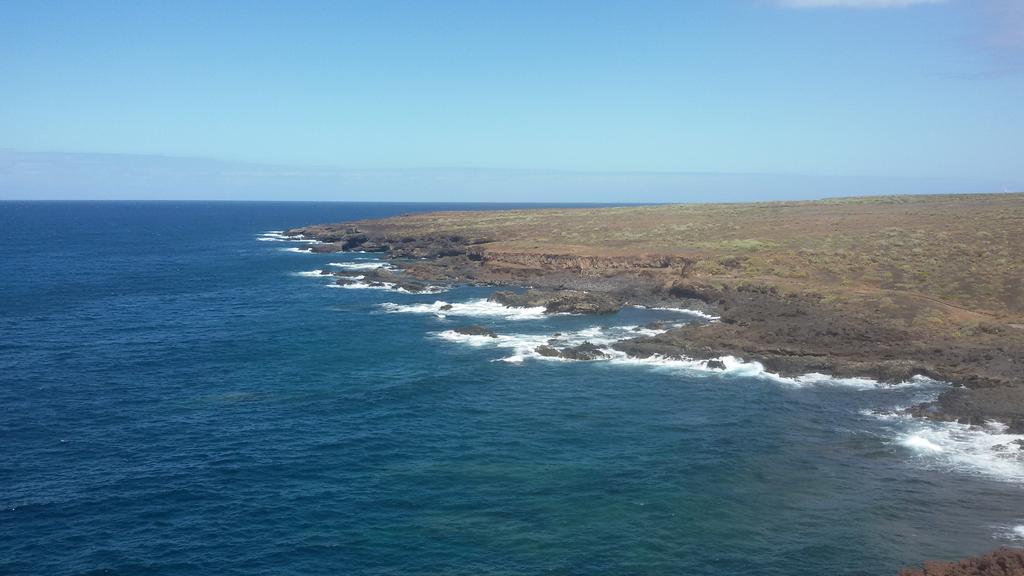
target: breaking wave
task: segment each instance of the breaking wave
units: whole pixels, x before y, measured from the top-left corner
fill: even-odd
[[[539,319],[545,317],[544,307],[508,307],[482,298],[461,303],[450,303],[443,301],[438,301],[428,304],[414,304],[404,305],[392,303],[384,303],[380,305],[383,310],[390,313],[432,314],[442,318],[447,316],[498,317],[513,320],[522,320]]]
[[[980,473],[1003,481],[1024,482],[1024,434],[1009,434],[1005,425],[992,421],[983,426],[938,421],[912,416],[902,411],[879,413],[864,410],[863,414],[894,424],[894,435],[893,443],[909,453],[914,459],[927,466],[958,471]],[[1024,538],[1024,526],[1018,526],[1013,530],[1021,529],[1019,536]]]
[[[387,262],[373,261],[368,261],[364,262],[331,262],[327,265],[346,270],[360,270],[383,269],[395,269],[395,266]]]
[[[711,321],[720,320],[719,316],[712,315],[702,311],[692,309],[671,307],[650,307],[639,305],[635,308],[654,310],[675,312],[698,317]]]
[[[415,292],[406,289],[389,282],[374,282],[372,283],[364,282],[362,276],[350,278],[351,282],[343,284],[334,283],[327,286],[331,288],[352,289],[360,289],[381,290],[399,293],[412,294],[436,294],[446,292],[445,288],[437,286],[428,286],[423,290]]]
[[[301,235],[291,236],[285,235],[283,231],[275,230],[262,233],[256,237],[257,241],[276,242],[290,242],[312,244],[319,244],[321,241],[314,239],[305,237]]]
[[[604,362],[611,364],[627,366],[643,366],[684,371],[689,373],[754,378],[773,381],[791,387],[824,386],[840,386],[863,390],[937,386],[941,384],[926,377],[916,376],[905,382],[894,384],[888,384],[867,378],[840,378],[818,373],[811,373],[793,377],[787,377],[768,371],[760,362],[743,360],[733,356],[723,356],[707,360],[684,358],[673,358],[655,355],[643,358],[629,355],[612,347],[617,342],[640,336],[654,336],[678,325],[670,325],[664,329],[648,329],[635,326],[595,327],[563,333],[543,334],[499,334],[496,338],[487,336],[466,335],[450,330],[437,333],[438,338],[480,347],[486,346],[512,350],[512,355],[500,359],[506,362],[520,363],[528,359],[573,362],[577,361]],[[595,360],[577,360],[541,355],[535,348],[546,344],[562,349],[577,346],[586,342],[597,346],[606,357]],[[438,303],[430,305],[410,305],[424,311],[437,309]]]
[[[904,425],[905,430],[897,439],[897,443],[911,452],[915,457],[937,466],[970,471],[979,471],[997,478],[1018,482],[1024,481],[1024,435],[1007,433],[1004,425],[992,422],[984,426],[971,426],[954,422],[939,422],[909,417]]]

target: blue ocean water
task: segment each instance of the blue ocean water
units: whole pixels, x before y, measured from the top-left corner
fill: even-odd
[[[285,250],[301,244],[258,240],[264,232],[300,225],[439,208],[431,205],[316,203],[25,203],[0,203],[0,573],[9,574],[893,574],[899,567],[930,558],[953,558],[1020,541],[1024,534],[1024,466],[998,446],[1007,436],[909,420],[884,413],[938,393],[942,385],[923,381],[896,387],[830,380],[785,382],[748,369],[718,375],[675,365],[562,362],[517,357],[517,343],[547,335],[606,332],[652,320],[703,321],[674,311],[628,310],[609,318],[475,315],[474,303],[444,315],[426,309],[437,300],[463,305],[488,295],[487,288],[459,287],[439,295],[411,295],[384,290],[328,289],[326,280],[298,274],[338,263],[364,262],[373,255],[312,255]],[[493,343],[444,339],[445,330],[466,323],[486,324],[503,336]]]

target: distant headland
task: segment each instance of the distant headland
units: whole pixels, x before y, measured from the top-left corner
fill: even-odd
[[[615,348],[634,356],[683,357],[713,363],[725,355],[761,363],[768,370],[786,377],[816,372],[838,377],[866,377],[893,384],[922,376],[954,384],[935,401],[908,408],[913,415],[977,425],[995,420],[1014,433],[1024,433],[1024,194],[865,197],[796,202],[638,206],[634,207],[446,212],[404,215],[386,219],[306,226],[284,232],[318,241],[308,249],[318,252],[361,251],[386,253],[401,268],[359,272],[370,281],[388,282],[414,292],[438,282],[530,287],[526,294],[498,293],[493,298],[506,305],[546,306],[552,312],[602,313],[627,305],[687,307],[718,317],[718,322],[686,326],[617,343]],[[340,270],[338,282],[351,282]]]

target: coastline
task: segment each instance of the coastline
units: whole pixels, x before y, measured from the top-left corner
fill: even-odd
[[[700,261],[684,254],[623,254],[620,248],[608,245],[606,254],[579,254],[569,247],[540,243],[512,252],[499,234],[465,235],[452,230],[445,213],[420,216],[428,225],[412,227],[405,217],[296,228],[283,233],[283,237],[308,244],[302,249],[313,253],[366,252],[367,262],[331,263],[318,273],[342,287],[379,287],[398,292],[429,294],[464,285],[492,287],[489,298],[467,302],[438,300],[431,304],[386,304],[386,311],[470,317],[536,318],[548,314],[603,315],[629,307],[688,312],[695,321],[653,323],[613,332],[606,327],[534,336],[496,332],[482,325],[461,325],[432,335],[440,340],[512,350],[504,362],[521,362],[525,359],[581,361],[604,360],[617,364],[658,365],[765,378],[800,387],[825,383],[862,388],[923,386],[939,394],[933,401],[862,413],[882,420],[915,421],[936,431],[980,439],[993,459],[1019,463],[1024,451],[1024,397],[1019,360],[1024,357],[1018,316],[1013,309],[975,308],[920,292],[863,285],[841,290],[819,283],[791,283],[767,276],[693,274]],[[956,561],[925,561],[922,568],[905,568],[900,574],[1017,574],[1024,556],[1024,548],[1006,548]],[[915,450],[944,452],[949,446],[925,433],[915,433],[899,441]],[[475,213],[468,218],[483,222],[501,213]]]
[[[828,240],[850,227],[854,241],[871,234],[864,221],[889,216],[896,210],[929,224],[915,233],[948,234],[949,218],[972,208],[976,219],[995,211],[1015,217],[1007,223],[1024,222],[1024,195],[900,198],[746,205],[712,205],[627,208],[440,213],[346,223],[314,225],[284,231],[283,237],[308,241],[305,250],[320,253],[358,251],[381,253],[396,266],[364,270],[324,271],[338,276],[340,285],[358,281],[416,292],[448,283],[527,288],[526,296],[498,298],[505,305],[547,306],[551,312],[604,313],[626,306],[685,308],[717,317],[715,322],[682,326],[618,342],[613,348],[637,359],[654,357],[714,362],[726,356],[759,363],[769,372],[788,378],[817,373],[840,378],[867,378],[893,385],[921,376],[953,385],[935,401],[911,407],[911,415],[975,425],[998,421],[1011,433],[1024,433],[1024,328],[1016,300],[999,311],[991,298],[984,307],[960,305],[919,290],[824,281],[820,270],[794,270],[789,276],[769,275],[749,264],[755,258],[770,261],[784,248],[776,237],[744,238],[765,222],[737,228],[736,215],[780,225],[795,212],[808,221],[807,213],[829,221]],[[674,227],[726,225],[716,210],[731,215],[734,232],[718,243],[728,249],[702,252],[687,248],[655,251],[614,240],[649,220],[656,221],[666,213]],[[590,245],[564,244],[540,237],[554,226],[581,223],[597,228]],[[911,253],[926,264],[944,255],[925,244],[913,247]],[[1020,242],[1012,236],[1003,237],[1012,251]],[[749,245],[776,246],[775,250],[750,250]],[[621,216],[640,210],[632,222]],[[509,235],[509,224],[525,223]],[[894,262],[905,256],[895,252]]]

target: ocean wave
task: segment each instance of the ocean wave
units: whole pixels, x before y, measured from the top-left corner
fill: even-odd
[[[493,317],[499,317],[511,320],[522,320],[539,319],[545,317],[544,307],[508,307],[482,298],[461,303],[450,303],[443,301],[436,301],[430,304],[414,304],[404,305],[392,303],[381,304],[381,308],[389,313],[432,314],[442,318],[448,316]],[[450,306],[450,309],[442,310],[444,306]]]
[[[536,347],[545,344],[553,344],[557,347],[569,347],[589,342],[599,347],[606,358],[595,361],[624,366],[645,366],[653,368],[673,369],[693,373],[763,379],[794,387],[817,386],[841,386],[859,389],[868,389],[933,386],[940,383],[923,376],[915,376],[903,382],[895,383],[886,383],[868,378],[839,378],[825,374],[811,373],[793,377],[780,375],[769,371],[759,362],[745,361],[730,355],[707,360],[683,358],[671,358],[657,355],[644,358],[632,356],[611,347],[614,343],[642,335],[656,335],[667,330],[638,329],[634,326],[613,327],[593,327],[578,331],[552,334],[501,334],[496,338],[484,336],[469,336],[448,330],[437,334],[442,339],[478,345],[488,345],[501,348],[512,348],[515,354],[501,360],[518,363],[528,359],[575,362],[596,362],[569,360],[557,357],[546,357],[538,353]],[[433,304],[413,304],[425,306]]]
[[[640,305],[636,305],[635,308],[644,309],[673,312],[685,314],[702,318],[707,320],[714,321],[719,320],[720,316],[711,315],[702,311],[692,309],[671,307],[651,307]]]
[[[680,324],[667,324],[665,329],[651,329],[634,326],[593,327],[573,332],[554,334],[504,334],[496,337],[462,335],[452,331],[439,332],[437,336],[446,340],[480,346],[511,349],[514,353],[500,360],[516,363],[529,359],[552,361],[587,361],[540,355],[535,348],[551,343],[559,348],[568,348],[588,342],[600,348],[605,358],[595,360],[621,365],[639,365],[658,368],[675,369],[697,374],[730,376],[762,379],[793,387],[826,386],[839,386],[862,390],[935,387],[942,384],[920,375],[898,383],[884,383],[870,378],[840,377],[819,373],[811,373],[790,377],[769,371],[762,363],[727,355],[704,360],[682,357],[667,357],[656,355],[643,358],[629,355],[612,347],[617,342],[641,336],[652,336],[663,333]],[[439,300],[432,303],[410,304],[383,303],[381,308],[390,313],[433,314],[443,319],[447,316],[496,317],[512,320],[527,320],[545,318],[544,307],[509,307],[483,299],[459,303],[451,303]],[[695,315],[710,319],[715,318],[702,312],[680,308],[651,308]]]
[[[312,254],[313,252],[311,248],[288,247],[286,248],[280,248],[279,250],[284,252],[299,253],[308,254]]]
[[[1003,481],[1024,482],[1024,434],[1009,434],[1005,425],[992,421],[983,426],[975,426],[951,422],[938,421],[912,416],[901,411],[882,413],[863,412],[879,419],[893,423],[895,430],[894,444],[905,450],[915,459],[928,466],[972,473],[980,473]],[[1018,526],[1021,530],[1018,535],[1024,539],[1024,526]]]
[[[379,282],[369,283],[360,281],[365,277],[360,276],[346,279],[353,281],[345,284],[331,284],[327,286],[330,288],[353,289],[360,289],[381,290],[399,293],[410,294],[436,294],[446,292],[445,288],[438,286],[428,286],[423,290],[416,292],[405,289],[393,283],[385,282]]]
[[[296,272],[291,275],[301,277],[326,277],[322,274],[322,270],[316,269],[318,270],[304,271]]]
[[[320,244],[319,240],[304,237],[303,235],[289,236],[285,235],[282,231],[268,231],[261,234],[256,237],[257,241],[278,242],[289,242],[313,244]]]
[[[730,355],[704,360],[665,357],[656,355],[644,358],[634,357],[612,349],[613,355],[609,362],[626,365],[643,365],[680,370],[694,373],[751,378],[770,381],[794,388],[829,386],[844,387],[862,390],[927,387],[937,385],[935,381],[918,375],[906,381],[898,383],[885,383],[869,378],[843,378],[820,373],[809,373],[793,377],[783,376],[767,370],[761,362],[746,360]]]
[[[586,342],[602,347],[607,347],[627,337],[628,334],[635,334],[633,325],[619,327],[593,327],[581,330],[552,334],[499,334],[495,337],[487,336],[462,334],[450,329],[434,334],[439,338],[447,341],[462,343],[478,347],[488,347],[511,350],[513,355],[499,359],[502,361],[518,363],[530,358],[552,361],[574,361],[558,357],[546,357],[536,352],[536,348],[543,345],[555,344],[560,347],[568,347],[577,346]],[[646,330],[655,333],[659,331]]]
[[[447,331],[436,334],[443,339],[472,345],[511,349],[513,354],[500,360],[516,363],[529,359],[552,361],[595,361],[624,366],[644,366],[654,368],[678,370],[693,374],[753,378],[771,381],[791,387],[836,386],[862,390],[936,387],[942,384],[921,375],[899,383],[884,383],[868,378],[841,378],[819,373],[810,373],[793,377],[782,376],[766,369],[760,362],[748,361],[729,355],[706,360],[660,356],[638,357],[629,355],[612,347],[615,343],[639,336],[652,336],[665,332],[668,328],[660,330],[640,328],[635,326],[595,327],[571,332],[551,334],[499,334],[497,338],[482,336],[469,336]],[[606,357],[596,360],[576,360],[542,355],[535,350],[539,345],[552,344],[559,348],[578,346],[586,341],[598,347]],[[436,302],[431,305],[410,305],[420,312],[436,311],[439,306]]]
[[[327,265],[347,270],[359,270],[382,269],[393,269],[396,267],[387,262],[373,261],[366,261],[362,262],[331,262]]]
[[[995,531],[993,535],[994,539],[1012,542],[1015,545],[1020,545],[1019,543],[1024,541],[1024,525],[1001,525],[999,526],[994,526]]]

